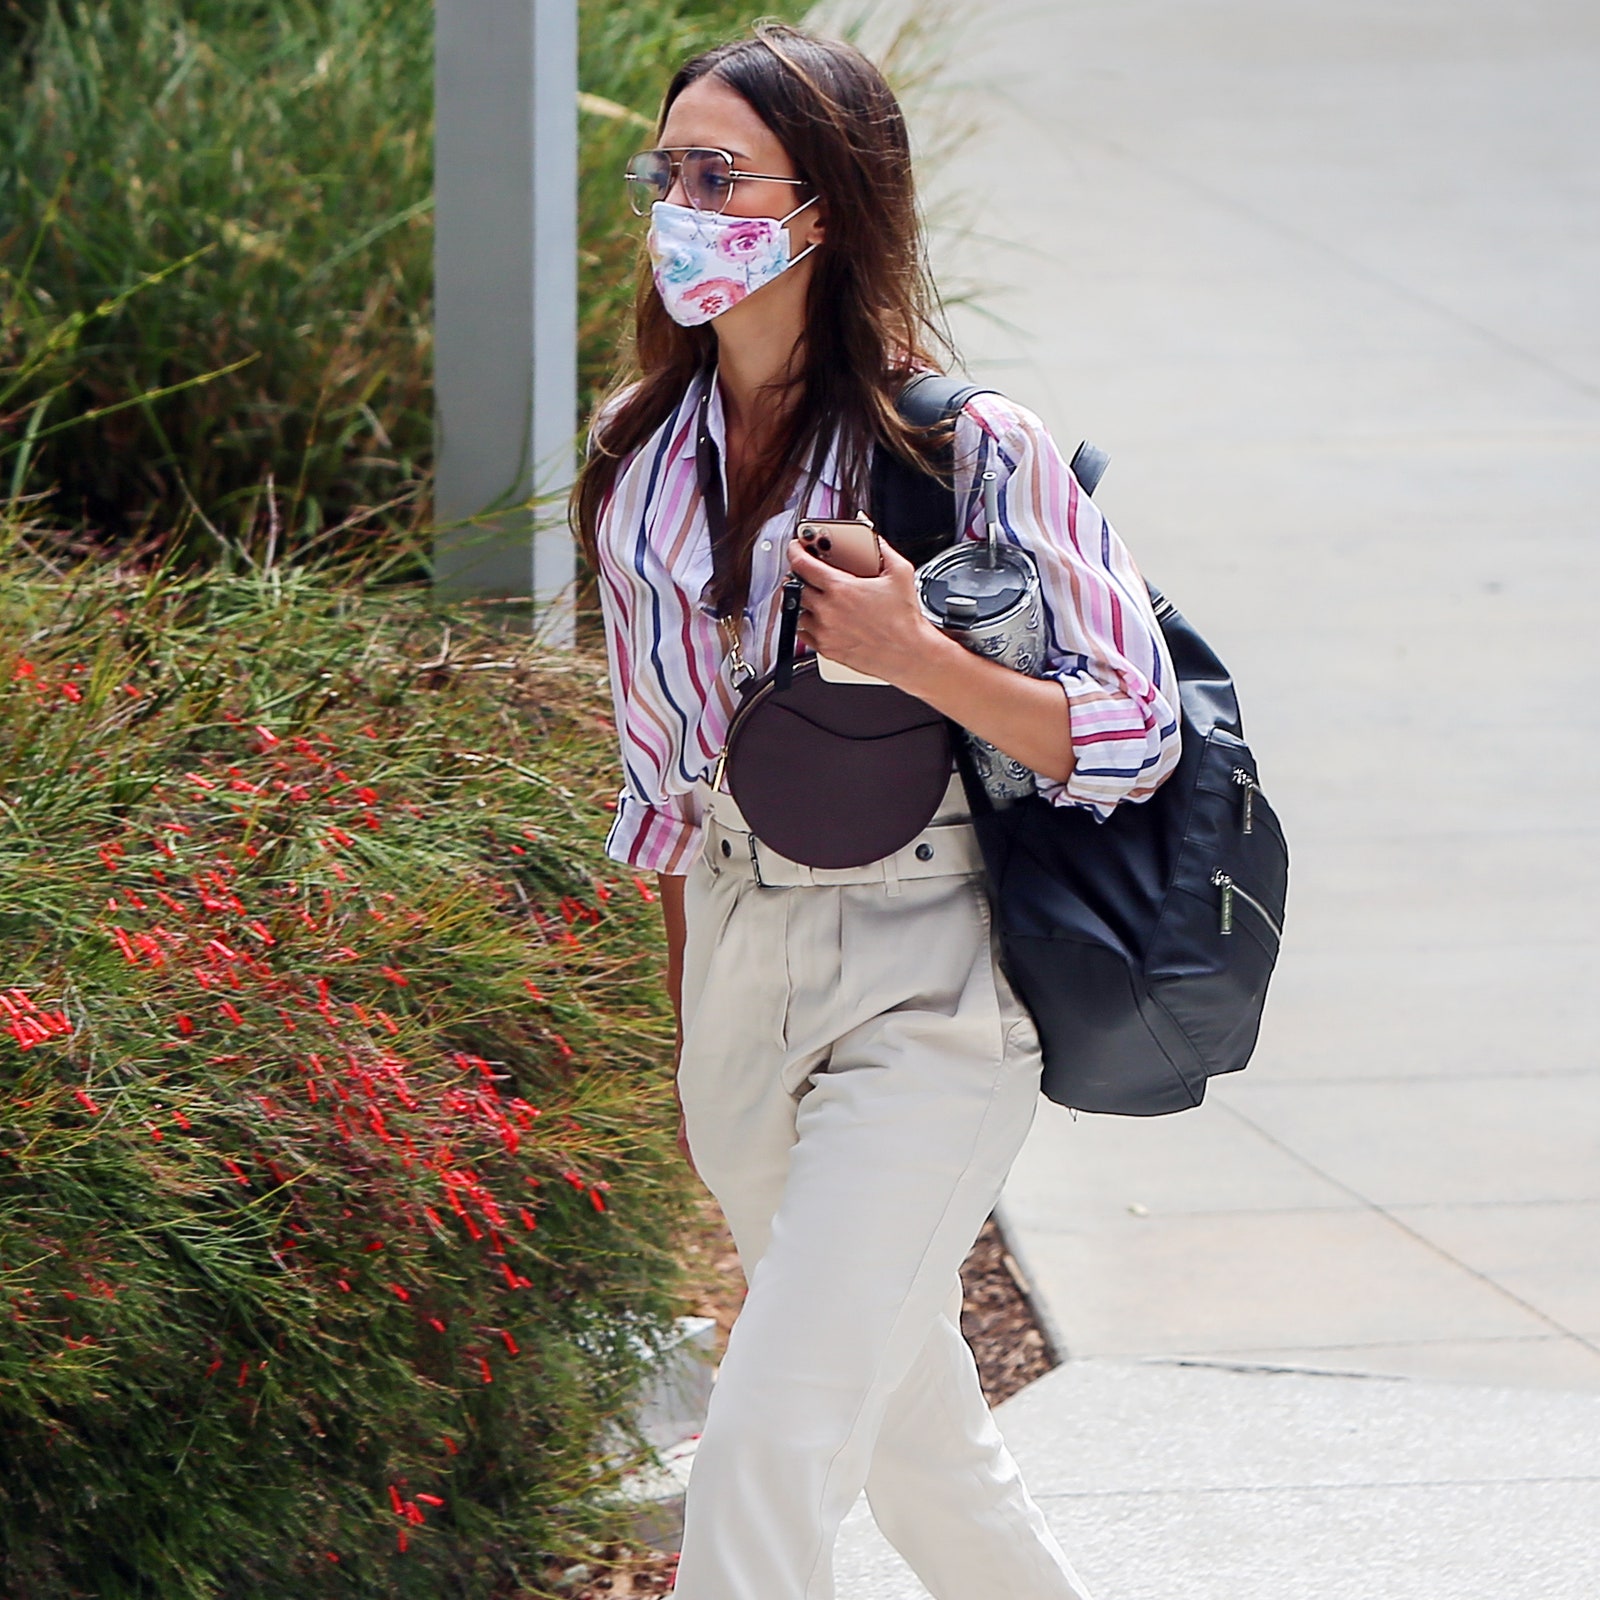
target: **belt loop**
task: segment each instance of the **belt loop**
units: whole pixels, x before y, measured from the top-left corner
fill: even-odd
[[[883,872],[887,896],[898,897],[902,893],[898,868],[898,851],[883,859]]]
[[[752,831],[747,835],[749,848],[749,854],[756,883],[760,887],[768,887],[762,877],[758,853],[758,842],[755,835]]]

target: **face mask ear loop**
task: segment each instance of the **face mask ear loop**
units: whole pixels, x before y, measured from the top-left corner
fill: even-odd
[[[780,226],[784,226],[795,216],[808,207],[816,203],[819,196],[814,195],[783,217],[777,220]]]
[[[819,196],[814,195],[785,216],[777,220],[780,227],[784,226],[802,211],[816,202]],[[814,242],[789,260],[788,266],[791,267],[797,264],[819,247],[819,242]]]

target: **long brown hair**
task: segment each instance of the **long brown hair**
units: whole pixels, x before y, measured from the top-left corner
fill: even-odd
[[[711,73],[742,96],[784,145],[801,177],[826,204],[827,231],[808,287],[801,367],[778,396],[784,420],[730,484],[729,526],[735,559],[719,606],[737,602],[747,588],[754,532],[781,507],[805,459],[826,430],[838,427],[839,462],[848,510],[865,507],[870,449],[876,443],[911,461],[932,462],[933,439],[901,421],[894,401],[916,366],[941,366],[930,351],[952,351],[926,260],[905,121],[895,97],[879,70],[853,46],[766,21],[745,37],[701,54],[680,67],[665,93],[656,137],[676,99],[690,85]],[[597,431],[573,497],[573,523],[593,567],[597,522],[624,459],[671,415],[694,376],[715,361],[715,335],[709,326],[682,328],[667,315],[646,269],[640,274],[631,347],[612,395],[633,386]]]

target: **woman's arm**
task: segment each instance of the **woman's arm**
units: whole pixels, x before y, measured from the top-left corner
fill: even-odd
[[[971,652],[925,617],[916,599],[912,564],[885,541],[883,573],[865,580],[842,573],[811,556],[796,539],[788,549],[792,566],[808,586],[801,617],[800,639],[829,658],[881,678],[930,705],[1034,771],[1062,783],[1070,778],[1074,765],[1069,703],[1058,681],[1029,677]]]
[[[685,942],[684,875],[657,873],[657,880],[667,943],[666,987],[673,1007],[676,1029],[674,1056],[674,1092],[679,1111],[678,1147],[691,1169],[695,1170],[688,1144],[681,1100],[677,1087],[676,1072],[683,1039],[682,1002],[683,955]]]
[[[791,562],[808,584],[801,636],[828,656],[888,681],[926,701],[1030,768],[1038,777],[1039,793],[1053,805],[1085,805],[1104,818],[1123,802],[1145,800],[1171,772],[1180,756],[1179,686],[1144,582],[1129,552],[1079,486],[1043,424],[1034,414],[997,394],[976,395],[957,419],[958,451],[973,486],[986,468],[998,472],[1001,536],[1029,552],[1038,564],[1050,634],[1041,676],[1033,681],[971,655],[922,615],[909,565],[889,549],[880,577],[864,580],[833,571],[791,543]],[[967,537],[983,537],[983,507],[969,492]]]

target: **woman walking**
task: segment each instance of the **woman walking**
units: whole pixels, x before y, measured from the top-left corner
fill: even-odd
[[[1178,759],[1173,671],[1133,560],[1081,490],[1037,417],[993,394],[975,395],[956,419],[954,446],[973,535],[984,527],[972,486],[986,469],[999,475],[1002,532],[1039,563],[1052,635],[1043,677],[1029,678],[969,652],[923,617],[908,561],[887,547],[881,576],[853,577],[808,554],[793,535],[801,516],[846,518],[866,509],[873,451],[926,461],[930,445],[898,416],[896,397],[940,345],[901,113],[879,72],[854,49],[775,24],[684,64],[667,89],[657,147],[632,158],[626,179],[636,212],[648,216],[653,273],[637,304],[632,373],[601,410],[574,505],[579,530],[599,579],[625,781],[607,851],[660,877],[679,1034],[680,1143],[727,1216],[750,1287],[721,1366],[692,1474],[676,1593],[680,1600],[831,1600],[836,1529],[863,1487],[879,1525],[939,1600],[1083,1600],[1085,1593],[998,1436],[960,1329],[960,1265],[995,1201],[1036,1108],[1041,1067],[1035,1028],[999,969],[976,843],[957,780],[923,836],[867,867],[813,871],[773,857],[716,780],[740,681],[773,662],[785,579],[805,580],[799,647],[897,686],[1025,764],[1052,803],[1111,809],[1150,796]]]

